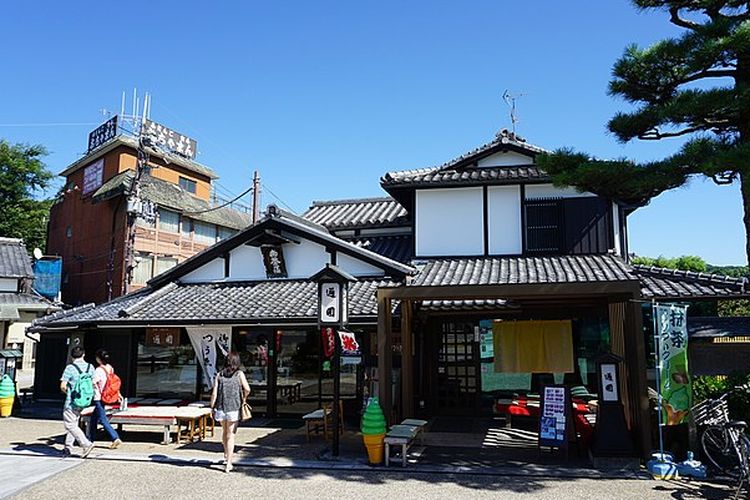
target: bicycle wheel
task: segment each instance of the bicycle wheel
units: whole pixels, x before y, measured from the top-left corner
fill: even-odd
[[[738,477],[741,471],[741,465],[740,458],[737,453],[732,444],[731,439],[727,431],[723,426],[715,425],[711,425],[705,429],[701,437],[701,441],[704,457],[708,460],[709,464],[716,472],[734,477]]]

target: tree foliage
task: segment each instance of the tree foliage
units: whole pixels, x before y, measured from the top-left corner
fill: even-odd
[[[28,248],[38,247],[43,248],[46,237],[46,224],[52,200],[37,199],[48,188],[53,176],[41,160],[48,152],[41,146],[31,146],[19,144],[11,144],[4,140],[0,140],[0,236],[23,238]]]
[[[683,270],[697,272],[707,272],[709,266],[701,257],[688,255],[673,258],[669,258],[662,256],[655,258],[638,256],[631,259],[631,263],[641,265]]]
[[[621,98],[633,105],[634,109],[617,113],[608,123],[608,129],[619,141],[654,140],[684,136],[689,139],[675,154],[658,161],[639,163],[626,159],[602,160],[568,148],[540,156],[537,163],[553,177],[556,184],[570,185],[636,205],[642,205],[664,191],[684,185],[693,174],[707,176],[719,184],[741,182],[746,233],[746,252],[750,261],[750,2],[733,0],[634,0],[635,7],[643,10],[654,9],[668,12],[672,23],[684,29],[681,36],[660,41],[647,48],[630,45],[614,65],[608,91],[612,96]]]

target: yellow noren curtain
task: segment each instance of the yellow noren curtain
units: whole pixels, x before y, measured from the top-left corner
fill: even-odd
[[[574,371],[573,355],[572,324],[570,320],[510,321],[494,322],[493,331],[495,362],[495,372],[508,373],[570,373]]]

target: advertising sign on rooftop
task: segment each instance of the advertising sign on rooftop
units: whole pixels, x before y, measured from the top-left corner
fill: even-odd
[[[142,125],[142,135],[152,140],[156,146],[164,148],[171,152],[191,159],[195,158],[197,150],[197,141],[189,137],[179,133],[151,120],[145,119]]]
[[[88,139],[88,152],[102,145],[117,135],[117,116],[114,116],[98,127],[91,132],[90,133]]]
[[[85,195],[94,191],[100,187],[103,182],[104,162],[104,158],[101,158],[87,166],[84,170],[83,187],[82,194]]]

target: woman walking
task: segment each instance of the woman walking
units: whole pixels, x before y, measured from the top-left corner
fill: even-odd
[[[225,366],[216,377],[213,387],[211,399],[211,407],[214,412],[214,419],[222,424],[222,441],[224,449],[225,472],[232,471],[232,463],[235,435],[240,417],[240,411],[242,404],[250,393],[250,388],[244,373],[240,369],[240,358],[237,352],[232,351],[228,353]]]
[[[110,363],[110,357],[108,352],[104,349],[99,349],[96,354],[97,367],[94,372],[93,378],[94,394],[93,399],[94,411],[91,417],[90,434],[89,439],[93,442],[97,431],[98,423],[100,422],[112,441],[110,448],[115,450],[122,442],[117,433],[111,426],[107,417],[104,405],[106,403],[112,403],[115,401],[103,401],[103,393],[112,393],[109,397],[122,401],[119,391],[119,380],[114,374],[114,370]],[[112,387],[116,383],[118,387]],[[116,377],[117,382],[113,381]],[[110,387],[107,387],[109,382]]]

